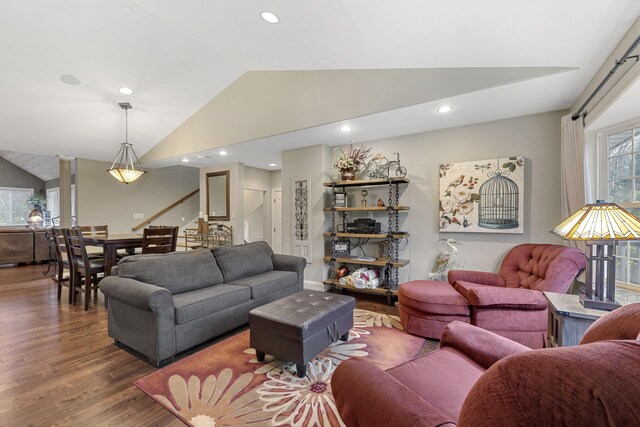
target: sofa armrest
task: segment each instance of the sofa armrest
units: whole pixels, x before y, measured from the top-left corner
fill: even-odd
[[[466,355],[483,367],[487,369],[498,361],[507,356],[531,350],[530,348],[489,331],[460,321],[453,321],[446,326],[441,338],[440,347],[453,347]]]
[[[412,391],[391,375],[374,365],[356,358],[344,361],[336,368],[331,380],[331,386],[337,409],[342,419],[347,426],[356,427],[360,426],[375,427],[391,426],[395,427],[436,426],[455,425],[454,421]]]
[[[304,270],[306,266],[307,262],[305,258],[295,256],[279,254],[273,254],[272,259],[274,270],[285,271],[291,271],[297,273],[298,277],[298,281],[299,291],[302,291],[304,287]]]
[[[472,288],[467,291],[467,299],[472,306],[499,308],[507,308],[525,310],[545,310],[548,306],[548,302],[541,291],[521,288],[488,288]]]
[[[112,298],[129,305],[158,314],[158,313],[174,315],[173,299],[171,294],[167,289],[128,278],[123,278],[115,276],[108,276],[101,281],[99,287],[103,294],[110,299]]]
[[[460,270],[452,270],[448,272],[448,277],[449,283],[453,285],[458,281],[463,281],[499,287],[505,287],[506,285],[503,277],[493,273],[476,271]]]

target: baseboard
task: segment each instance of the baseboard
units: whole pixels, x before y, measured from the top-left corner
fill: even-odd
[[[307,290],[326,291],[329,287],[325,285],[321,282],[305,280],[304,283],[304,289]]]

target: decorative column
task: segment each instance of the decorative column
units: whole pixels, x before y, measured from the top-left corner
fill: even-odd
[[[71,194],[71,162],[73,158],[59,155],[59,203],[60,223],[60,227],[65,228],[70,228],[72,225]]]

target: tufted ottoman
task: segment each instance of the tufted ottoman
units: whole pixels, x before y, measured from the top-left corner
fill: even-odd
[[[355,307],[355,299],[349,296],[333,294],[317,291],[302,291],[254,309],[249,312],[250,334],[250,346],[255,349],[258,361],[264,361],[265,352],[282,360],[295,363],[298,377],[306,377],[306,364],[329,345],[339,338],[345,342],[348,338],[348,334],[353,325],[353,311]]]
[[[445,282],[426,280],[415,280],[400,285],[398,292],[398,308],[403,328],[409,333],[427,338],[440,339],[446,325],[451,321],[458,320],[470,324],[470,305],[466,298],[459,293],[451,284]]]

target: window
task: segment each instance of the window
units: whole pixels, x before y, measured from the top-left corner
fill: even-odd
[[[33,194],[33,189],[21,188],[14,188],[0,187],[0,225],[18,225],[22,226],[27,224],[30,207],[27,203],[27,199]]]
[[[606,135],[607,167],[607,186],[608,200],[617,204],[624,208],[634,215],[640,217],[640,127],[613,131]],[[618,242],[616,253],[616,281],[633,285],[640,286],[640,242]]]
[[[51,211],[51,218],[59,217],[59,196],[60,192],[59,187],[55,187],[46,190],[47,205],[47,210]],[[71,215],[75,217],[75,185],[71,185]]]

